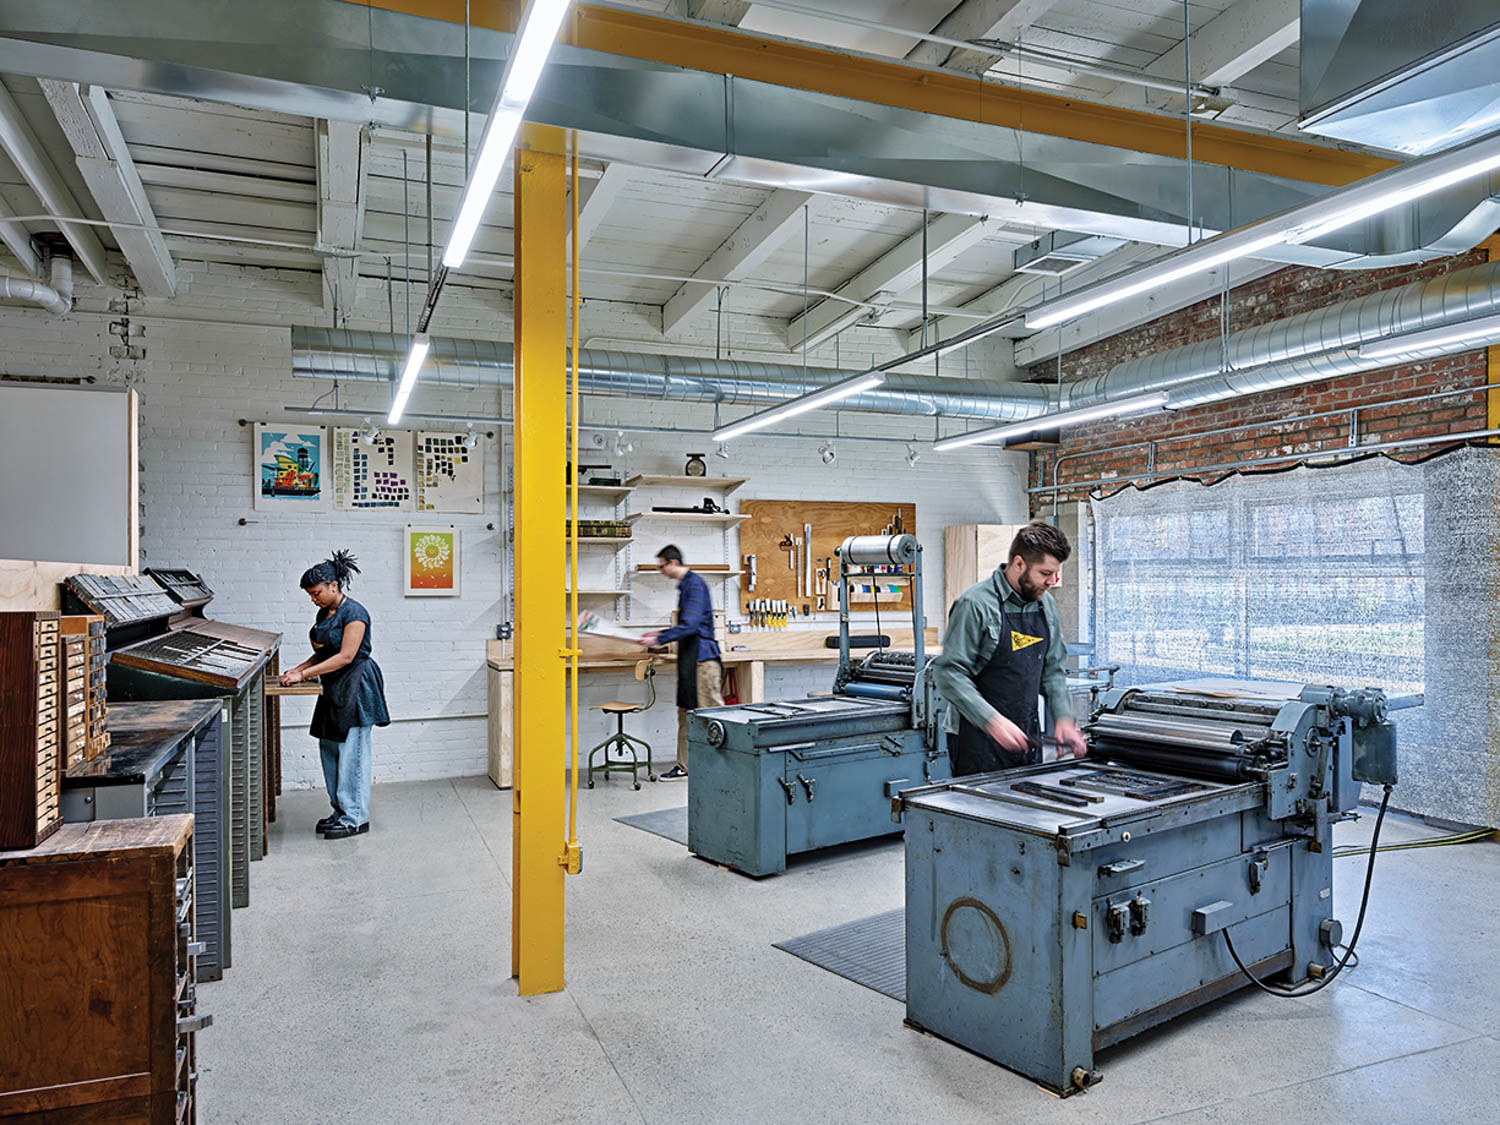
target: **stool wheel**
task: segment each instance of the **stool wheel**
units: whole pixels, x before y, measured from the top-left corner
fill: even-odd
[[[634,788],[637,792],[642,788],[638,781],[634,783]]]
[[[587,788],[591,789],[595,788],[595,784],[593,780],[589,780],[587,784]]]
[[[658,775],[652,773],[648,773],[648,780],[653,783],[658,781],[659,779]]]

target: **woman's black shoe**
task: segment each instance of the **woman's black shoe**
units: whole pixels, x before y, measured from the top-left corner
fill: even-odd
[[[328,840],[342,839],[360,834],[366,834],[369,830],[369,821],[356,827],[350,826],[339,823],[332,826],[324,832],[324,838]]]
[[[340,818],[339,814],[335,813],[316,821],[315,830],[320,835],[326,833],[328,829],[332,828],[340,823]]]

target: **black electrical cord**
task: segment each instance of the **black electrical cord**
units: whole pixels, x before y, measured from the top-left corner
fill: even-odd
[[[1355,957],[1355,948],[1360,936],[1366,915],[1380,833],[1391,793],[1392,786],[1386,784],[1382,801],[1374,828],[1369,853],[1370,857],[1359,911],[1354,931],[1344,956],[1332,970],[1314,985],[1301,989],[1285,989],[1267,984],[1250,972],[1235,950],[1228,928],[1223,931],[1226,946],[1235,963],[1245,977],[1263,991],[1272,995],[1288,998],[1304,997],[1315,993],[1330,984]]]

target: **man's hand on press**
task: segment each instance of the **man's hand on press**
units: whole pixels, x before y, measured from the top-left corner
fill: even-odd
[[[1059,747],[1059,758],[1064,757],[1067,749],[1071,749],[1074,758],[1083,758],[1087,752],[1087,746],[1083,736],[1073,719],[1064,718],[1056,721],[1054,728],[1054,735]]]
[[[1025,752],[1029,746],[1027,736],[1017,725],[1002,715],[997,713],[987,722],[986,729],[989,736],[1007,750],[1014,752]]]
[[[642,646],[648,648],[656,647],[659,642],[659,632],[651,632],[641,636],[637,642]]]

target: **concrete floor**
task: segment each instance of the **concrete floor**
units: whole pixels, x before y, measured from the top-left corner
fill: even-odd
[[[480,778],[376,787],[371,834],[352,841],[322,842],[311,829],[327,802],[312,791],[284,796],[267,859],[253,867],[251,907],[234,912],[234,964],[223,982],[201,986],[199,1006],[217,1021],[200,1039],[200,1120],[206,1123],[649,1122],[1107,1122],[1493,1122],[1500,1094],[1500,975],[1494,964],[1500,929],[1500,844],[1382,854],[1357,968],[1316,996],[1291,1001],[1245,992],[1100,1055],[1105,1081],[1088,1094],[1060,1101],[1018,1076],[949,1044],[904,1028],[900,1004],[773,948],[771,942],[901,905],[903,855],[898,841],[847,849],[758,882],[690,857],[680,845],[613,821],[616,816],[686,803],[683,784],[605,785],[580,795],[585,874],[568,882],[567,992],[522,1000],[509,974],[510,797]],[[1352,929],[1364,862],[1337,860],[1337,912]],[[1425,825],[1390,817],[1386,839],[1432,835]],[[1373,817],[1339,828],[1343,844],[1367,838]]]

